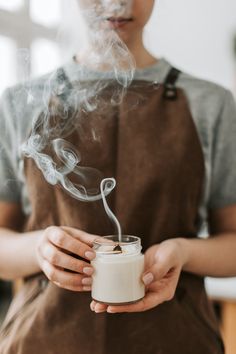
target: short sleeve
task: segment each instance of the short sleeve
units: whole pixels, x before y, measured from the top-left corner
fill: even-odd
[[[219,115],[214,128],[213,135],[212,157],[211,166],[211,178],[210,195],[208,207],[211,209],[215,209],[225,207],[231,205],[236,204],[236,108],[235,101],[231,92],[225,91],[221,108]]]
[[[20,183],[17,177],[17,163],[16,152],[18,148],[15,144],[16,144],[15,134],[16,134],[14,125],[13,112],[13,104],[10,93],[10,90],[6,90],[3,94],[0,100],[0,201],[20,202]]]

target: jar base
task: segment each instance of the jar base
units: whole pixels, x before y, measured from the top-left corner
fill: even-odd
[[[108,305],[111,306],[121,306],[134,304],[142,300],[144,297],[141,298],[133,301],[128,302],[116,303],[101,301],[96,299],[92,297],[92,301],[93,300],[102,304]]]

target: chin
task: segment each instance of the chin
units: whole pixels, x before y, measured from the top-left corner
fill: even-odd
[[[122,41],[127,45],[131,42],[132,42],[132,40],[133,36],[129,35],[131,34],[126,31],[119,30],[117,31],[116,32]]]

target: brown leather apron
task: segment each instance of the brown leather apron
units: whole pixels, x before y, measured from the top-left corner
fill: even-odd
[[[116,177],[117,187],[107,200],[121,223],[124,234],[141,236],[144,251],[149,247],[170,238],[179,237],[193,238],[197,235],[198,209],[202,194],[204,175],[204,160],[200,143],[184,92],[174,86],[180,72],[172,68],[164,84],[159,85],[142,81],[134,81],[120,105],[110,107],[109,112],[98,109],[96,113],[80,115],[81,126],[69,137],[82,154],[82,166],[92,166],[102,171],[105,177]],[[0,354],[7,354],[170,354],[219,354],[224,352],[223,345],[213,311],[205,292],[203,278],[182,272],[174,299],[146,312],[130,314],[94,314],[89,308],[91,293],[76,293],[64,290],[45,280],[44,276],[40,275],[28,280],[14,301],[1,332]],[[60,188],[47,184],[33,160],[27,160],[25,167],[27,184],[32,206],[32,212],[27,223],[27,230],[43,229],[50,225],[67,225],[100,235],[107,235],[116,232],[104,211],[102,202],[86,203],[73,199]],[[91,128],[95,129],[100,138],[96,141],[92,137]],[[103,99],[109,95],[109,89],[102,92]]]

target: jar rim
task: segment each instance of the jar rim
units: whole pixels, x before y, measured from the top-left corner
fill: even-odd
[[[141,238],[136,236],[128,235],[122,235],[122,240],[127,239],[132,239],[132,241],[126,241],[119,242],[118,237],[118,235],[112,235],[108,236],[103,236],[102,238],[96,239],[93,242],[93,244],[98,246],[103,245],[110,245],[112,240],[114,242],[118,245],[123,246],[141,244]],[[114,239],[116,240],[113,240]]]

